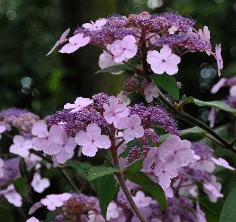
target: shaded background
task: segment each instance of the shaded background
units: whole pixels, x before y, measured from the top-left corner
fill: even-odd
[[[236,75],[236,0],[230,0],[33,0],[0,0],[0,109],[12,106],[27,108],[41,115],[47,115],[62,107],[65,102],[72,101],[78,96],[90,96],[99,91],[104,91],[110,93],[117,93],[121,88],[123,77],[119,76],[104,76],[94,77],[93,73],[98,69],[97,62],[100,51],[96,48],[86,47],[71,55],[62,55],[55,52],[47,58],[45,55],[63,31],[69,27],[73,28],[88,21],[117,14],[139,13],[145,9],[155,13],[166,11],[174,11],[180,14],[192,17],[197,20],[198,28],[208,24],[211,31],[213,43],[223,43],[223,55],[226,67],[223,72],[224,76]],[[203,54],[197,53],[183,57],[181,65],[177,78],[183,83],[185,93],[206,100],[212,98],[209,92],[210,87],[217,81],[216,66],[215,61]],[[208,115],[200,110],[199,115],[204,119]],[[228,93],[223,91],[222,95]]]

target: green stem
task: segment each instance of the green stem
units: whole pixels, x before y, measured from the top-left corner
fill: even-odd
[[[68,182],[75,192],[80,192],[80,190],[72,180],[68,174],[67,174],[66,170],[62,168],[58,168],[61,173],[67,182]]]

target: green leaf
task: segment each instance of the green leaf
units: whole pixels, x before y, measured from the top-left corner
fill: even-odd
[[[160,185],[151,180],[150,178],[143,173],[142,172],[138,172],[127,171],[125,174],[126,178],[132,182],[137,184],[141,186],[145,191],[151,194],[154,199],[158,201],[162,209],[165,209],[166,207],[166,198],[163,190]]]
[[[76,170],[77,174],[84,179],[86,179],[89,171],[91,167],[91,164],[85,162],[81,162],[73,160],[72,161],[68,161],[67,163],[67,167],[70,167]]]
[[[143,160],[137,160],[139,161],[135,161],[130,164],[130,165],[125,168],[125,171],[137,172],[140,171],[143,165]]]
[[[119,172],[119,169],[114,167],[97,166],[92,166],[94,167],[91,167],[88,173],[87,179],[88,181],[92,181],[100,177],[106,176],[107,175],[112,174],[116,172]]]
[[[229,194],[226,199],[221,213],[219,222],[235,222],[236,220],[236,212],[235,208],[236,204],[236,187],[234,187]]]
[[[16,218],[14,218],[14,213],[11,206],[10,205],[10,204],[4,201],[5,202],[1,202],[0,207],[0,217],[1,217],[0,221],[7,222],[14,222]]]
[[[165,91],[175,99],[175,100],[179,100],[179,88],[176,81],[174,77],[169,75],[154,75],[156,76],[152,76],[153,81],[154,81],[157,86]]]
[[[97,196],[98,197],[101,211],[105,219],[106,217],[107,208],[109,204],[114,198],[118,191],[119,187],[114,178],[113,175],[110,174],[99,178],[93,181],[94,185],[95,183]]]
[[[193,103],[198,106],[200,107],[205,106],[217,108],[224,111],[232,113],[236,115],[236,109],[234,109],[232,108],[222,101],[203,101],[196,99],[192,97],[189,97],[183,102],[187,104],[188,103]]]
[[[206,133],[205,130],[204,130],[199,127],[193,127],[191,128],[190,128],[183,130],[180,131],[180,137],[185,138],[186,138],[195,139],[193,138],[199,139],[203,137]],[[161,135],[159,140],[161,141],[159,142],[164,142],[170,135],[171,134],[163,134],[165,135]]]
[[[108,73],[110,73],[114,75],[119,75],[123,73],[123,72],[127,70],[127,66],[124,64],[117,64],[112,66],[111,66],[97,71],[95,74]]]
[[[29,197],[30,188],[27,182],[27,179],[23,177],[20,177],[13,182],[16,189],[22,196],[26,198]]]

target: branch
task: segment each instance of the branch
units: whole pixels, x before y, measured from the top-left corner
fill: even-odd
[[[115,137],[113,132],[112,134],[114,135],[110,135],[111,143],[112,141],[111,153],[114,165],[118,167],[120,170],[119,172],[115,174],[121,187],[121,188],[125,195],[130,205],[134,212],[141,222],[148,222],[141,212],[140,211],[136,205],[125,183],[125,181],[121,168],[120,169],[117,153],[117,148],[118,148],[115,143]]]

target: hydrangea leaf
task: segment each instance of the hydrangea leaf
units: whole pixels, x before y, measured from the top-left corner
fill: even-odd
[[[124,64],[115,64],[117,65],[113,65],[111,66],[97,71],[95,74],[110,73],[114,75],[119,75],[123,73],[123,72],[127,70],[127,66]]]
[[[119,187],[117,183],[112,174],[108,175],[107,175],[94,180],[92,181],[94,189],[95,187],[95,191],[97,194],[97,198],[98,196],[101,212],[104,218],[106,218],[106,216],[107,208],[109,204],[114,198],[118,191]]]
[[[86,179],[89,171],[91,167],[91,164],[85,162],[81,162],[72,160],[73,161],[68,161],[67,163],[67,167],[71,167],[71,168],[75,169],[77,174],[84,179]]]
[[[229,194],[226,199],[221,213],[219,222],[224,222],[235,221],[236,216],[236,212],[235,208],[236,204],[236,187],[234,187]]]
[[[97,166],[92,166],[94,167],[91,167],[88,173],[87,178],[88,181],[92,181],[100,177],[106,176],[107,175],[112,174],[116,172],[119,172],[119,169],[114,167]]]
[[[224,111],[229,112],[235,115],[236,115],[236,109],[231,108],[231,107],[222,101],[202,101],[192,97],[188,97],[184,102],[186,104],[190,103],[194,103],[196,105],[200,107],[205,106],[217,108]]]
[[[154,75],[156,76],[152,76],[152,79],[157,86],[165,91],[176,100],[179,100],[179,88],[177,84],[176,80],[173,76],[167,75]]]
[[[23,177],[20,177],[14,181],[14,184],[16,191],[20,193],[23,197],[27,198],[29,197],[30,187],[29,187],[27,179]]]
[[[140,171],[143,165],[143,160],[138,160],[133,162],[131,164],[125,168],[125,171],[137,172]]]
[[[142,172],[138,172],[126,171],[125,174],[126,178],[132,182],[138,184],[156,200],[157,200],[163,210],[164,209],[166,208],[166,198],[163,190],[160,185],[151,180],[150,178],[143,173]]]

